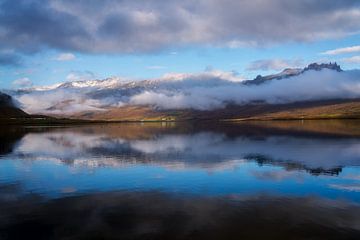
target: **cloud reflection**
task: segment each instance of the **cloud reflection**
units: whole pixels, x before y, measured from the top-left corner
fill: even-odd
[[[204,130],[188,133],[179,131],[175,132],[169,131],[150,133],[145,137],[141,135],[132,139],[125,133],[120,132],[116,136],[109,132],[101,132],[102,126],[97,127],[83,127],[79,129],[68,129],[31,133],[22,138],[13,151],[12,156],[24,159],[52,159],[61,163],[84,167],[123,166],[134,164],[146,164],[163,166],[174,169],[202,168],[213,171],[236,168],[246,161],[254,161],[260,164],[269,164],[283,167],[288,170],[302,169],[314,174],[338,174],[343,166],[358,166],[360,162],[358,151],[360,147],[360,141],[356,138],[320,138],[276,135],[272,135],[261,138],[244,135],[229,136],[223,133]]]

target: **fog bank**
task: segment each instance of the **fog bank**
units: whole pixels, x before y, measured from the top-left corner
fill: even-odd
[[[231,72],[227,73],[216,71],[194,74],[169,74],[158,79],[133,81],[112,78],[98,81],[99,85],[92,81],[88,86],[86,81],[65,83],[54,88],[19,92],[14,96],[24,109],[30,113],[59,114],[68,114],[86,111],[101,111],[111,107],[117,107],[129,105],[147,105],[160,109],[187,109],[206,110],[219,109],[230,103],[242,105],[260,101],[272,104],[287,103],[302,101],[336,99],[350,99],[360,97],[360,70],[339,72],[327,69],[319,71],[306,71],[297,76],[286,78],[270,80],[258,85],[252,84],[243,84],[242,78]]]

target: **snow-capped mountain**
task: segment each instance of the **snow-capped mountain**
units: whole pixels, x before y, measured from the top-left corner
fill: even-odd
[[[99,90],[100,89],[123,89],[142,88],[148,90],[152,90],[158,88],[184,88],[189,87],[187,83],[195,84],[195,86],[205,86],[210,83],[220,85],[225,82],[229,82],[248,84],[261,84],[268,80],[281,79],[297,76],[307,71],[312,71],[310,70],[319,71],[325,69],[334,70],[340,72],[342,71],[341,67],[336,63],[321,63],[323,64],[313,63],[304,68],[288,68],[279,73],[265,76],[258,75],[255,79],[248,80],[238,77],[232,72],[211,71],[200,74],[168,74],[161,78],[148,80],[133,80],[116,77],[112,77],[99,80],[91,80],[71,81],[48,86],[36,87],[24,89],[22,91],[42,91],[58,89],[83,89],[90,88]],[[202,80],[194,82],[190,80]]]
[[[115,77],[101,80],[76,81],[63,83],[47,87],[25,89],[17,91],[13,95],[16,100],[21,103],[24,109],[31,113],[57,115],[71,115],[83,112],[105,112],[111,109],[129,106],[147,106],[155,109],[170,110],[190,109],[195,110],[207,110],[222,109],[229,105],[243,105],[255,103],[263,103],[274,104],[306,101],[336,99],[352,99],[360,97],[360,89],[359,85],[360,71],[342,71],[337,63],[321,64],[313,63],[303,69],[296,68],[292,69],[286,69],[280,73],[266,76],[259,76],[252,80],[245,80],[233,72],[210,71],[198,74],[169,74],[158,79],[142,80],[132,80]]]

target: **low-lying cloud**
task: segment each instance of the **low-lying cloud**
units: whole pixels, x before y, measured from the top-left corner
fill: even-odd
[[[88,111],[102,111],[104,106],[105,101],[103,99],[102,101],[94,99],[87,99],[84,93],[74,90],[57,89],[57,90],[42,91],[38,92],[34,92],[22,94],[16,98],[20,103],[25,110],[30,113],[49,114],[61,115],[62,114],[71,114],[79,112]]]
[[[167,109],[175,108],[173,109],[191,108],[201,110],[206,110],[224,107],[226,103],[245,104],[257,101],[263,101],[272,104],[286,103],[298,101],[318,100],[342,98],[353,98],[360,97],[360,72],[356,71],[344,72],[340,73],[329,70],[322,70],[321,72],[311,71],[304,73],[303,75],[281,80],[276,80],[260,85],[244,85],[240,83],[229,82],[216,86],[193,87],[179,91],[145,91],[131,98],[130,104],[153,105]]]
[[[211,71],[199,74],[169,74],[159,79],[136,81],[130,81],[117,78],[86,82],[69,82],[52,89],[40,90],[21,91],[14,95],[23,108],[30,113],[59,114],[64,114],[88,111],[101,111],[111,107],[119,107],[127,105],[139,105],[150,106],[160,109],[186,109],[207,110],[223,108],[229,103],[242,105],[260,101],[272,104],[277,104],[301,101],[335,99],[351,99],[360,97],[360,70],[340,72],[324,69],[320,71],[306,71],[298,76],[287,78],[271,80],[259,85],[249,84],[243,84],[243,78],[232,72]]]

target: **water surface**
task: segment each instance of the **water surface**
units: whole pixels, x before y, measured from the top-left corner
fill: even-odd
[[[132,239],[238,239],[242,238],[295,239],[347,239],[360,237],[360,124],[356,121],[293,121],[289,122],[261,122],[230,124],[197,123],[193,124],[176,123],[122,124],[46,127],[9,127],[0,129],[0,239],[21,239],[25,236],[35,236],[39,239],[85,238]]]

